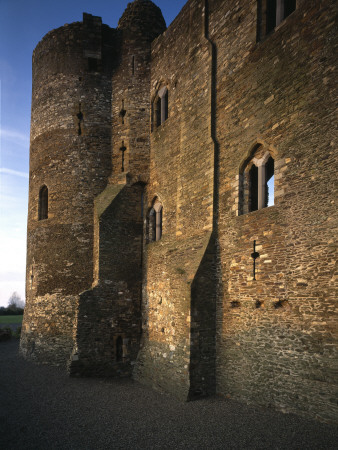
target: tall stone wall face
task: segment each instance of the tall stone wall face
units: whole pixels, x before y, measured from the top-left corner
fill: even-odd
[[[150,144],[149,140],[150,116],[150,68],[151,46],[152,40],[165,30],[166,26],[161,11],[152,2],[139,0],[129,4],[118,24],[119,42],[118,67],[114,72],[112,80],[112,114],[113,136],[112,148],[113,152],[113,175],[112,182],[120,182],[116,176],[123,173],[127,174],[132,183],[138,180],[144,182],[148,181],[149,173]]]
[[[86,15],[83,23],[75,23],[50,32],[38,45],[33,54],[33,76],[28,227],[27,260],[27,305],[23,326],[23,337],[21,347],[24,354],[32,353],[32,347],[40,360],[54,363],[63,358],[65,364],[73,342],[78,294],[91,287],[93,280],[93,226],[94,216],[93,205],[95,196],[104,189],[111,171],[111,70],[113,55],[107,55],[114,37],[107,27],[102,25],[100,19]],[[40,188],[45,185],[48,189],[48,218],[39,221],[38,213]],[[61,343],[58,349],[59,356],[53,355],[56,341],[68,340],[63,353]],[[88,41],[88,31],[93,39]],[[43,351],[49,346],[48,352]],[[29,340],[29,350],[26,344]]]
[[[131,375],[139,349],[141,330],[141,305],[143,225],[143,195],[144,185],[149,177],[149,159],[150,155],[149,132],[150,102],[149,98],[150,84],[150,62],[151,40],[166,28],[161,11],[150,1],[137,1],[129,4],[119,23],[116,33],[116,58],[111,81],[112,152],[111,163],[112,172],[106,189],[94,199],[94,280],[93,287],[80,294],[77,322],[76,344],[71,358],[70,371],[72,375],[90,375],[121,376]]]
[[[191,351],[191,327],[194,320],[197,337],[198,310],[192,318],[193,289],[195,278],[211,238],[213,215],[214,149],[211,137],[211,97],[210,93],[211,77],[211,52],[209,43],[205,37],[202,2],[190,1],[165,33],[155,40],[152,47],[151,78],[152,123],[150,163],[150,180],[146,188],[145,211],[148,215],[155,198],[163,205],[162,236],[158,242],[149,242],[149,236],[145,235],[144,283],[143,300],[143,337],[142,346],[134,374],[138,379],[168,391],[182,399],[198,394],[203,395],[208,390],[206,386],[200,386],[198,382],[203,376],[195,377],[193,384],[190,377]],[[168,91],[168,117],[161,125],[157,123],[155,115],[158,97],[165,87]],[[194,367],[201,367],[194,356]],[[201,302],[196,300],[195,309]],[[209,326],[206,332],[211,333]]]
[[[316,2],[298,1],[296,10],[281,23],[276,30],[256,43],[257,1],[246,2],[210,0],[209,4],[210,18],[210,37],[217,49],[217,115],[216,134],[220,146],[219,221],[223,296],[217,300],[217,392],[256,404],[272,405],[277,408],[327,420],[335,420],[337,416],[337,390],[334,367],[337,356],[336,350],[337,332],[334,269],[334,233],[336,224],[333,196],[337,164],[337,156],[333,144],[336,132],[333,120],[336,103],[334,74],[336,37],[334,33],[335,1]],[[275,161],[275,183],[274,206],[239,215],[241,199],[241,169],[258,144],[269,150]],[[260,256],[256,259],[256,281],[253,276],[253,241]]]
[[[98,219],[98,225],[97,238],[99,242],[98,277],[93,288],[80,294],[77,322],[76,342],[69,371],[73,375],[120,376],[131,375],[139,348],[141,325],[142,235],[142,222],[141,199],[144,187],[138,183],[132,186],[110,185],[95,201],[95,208]]]
[[[73,375],[133,375],[137,379],[185,400],[215,393],[257,404],[271,405],[282,410],[333,421],[337,416],[337,393],[335,375],[337,333],[334,267],[336,221],[334,200],[337,159],[334,147],[336,97],[334,71],[336,66],[335,1],[297,1],[296,10],[266,36],[257,8],[266,2],[229,0],[189,0],[167,31],[160,10],[149,0],[136,0],[128,6],[115,31],[101,24],[101,19],[84,14],[84,21],[54,30],[43,39],[34,52],[27,271],[27,299],[21,343],[22,353],[36,361],[66,364]],[[154,242],[150,213],[157,204],[162,204],[162,237]],[[44,184],[49,189],[48,219],[38,220],[39,191]],[[263,178],[273,166],[274,204],[263,208],[267,191]],[[167,90],[168,117],[162,101]],[[256,182],[259,194],[253,193]]]

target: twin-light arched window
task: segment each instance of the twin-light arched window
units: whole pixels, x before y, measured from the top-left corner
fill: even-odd
[[[239,201],[239,214],[243,214],[261,209],[270,206],[274,205],[274,160],[269,151],[262,145],[258,144],[253,150],[252,155],[243,165],[240,172],[239,183],[240,181],[239,192],[240,196]]]

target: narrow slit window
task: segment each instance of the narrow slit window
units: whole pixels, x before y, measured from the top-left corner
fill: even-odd
[[[121,336],[118,336],[116,340],[116,361],[122,361],[123,357],[123,340]]]
[[[163,209],[162,204],[156,198],[152,207],[149,212],[148,217],[148,242],[152,242],[161,240],[162,234]]]
[[[38,220],[43,220],[48,218],[48,189],[45,185],[41,187],[39,194],[39,199],[38,216]]]
[[[132,75],[135,75],[135,57],[133,54],[132,59],[131,65],[132,67]]]
[[[164,113],[163,122],[168,119],[168,90],[166,90],[166,92],[162,101],[164,101],[164,105],[163,109]]]

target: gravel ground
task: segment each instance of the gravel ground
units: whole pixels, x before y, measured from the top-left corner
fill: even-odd
[[[265,409],[250,407],[233,401],[214,398],[187,403],[180,403],[165,394],[161,394],[130,380],[94,379],[81,379],[69,378],[64,371],[54,367],[38,366],[24,360],[18,356],[18,340],[0,343],[0,448],[8,450],[17,449],[63,449],[256,449],[338,449],[338,431],[336,427]]]

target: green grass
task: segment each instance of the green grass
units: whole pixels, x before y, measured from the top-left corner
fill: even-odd
[[[0,316],[0,325],[3,324],[21,324],[21,323],[23,319],[23,315],[10,315],[6,316]]]

